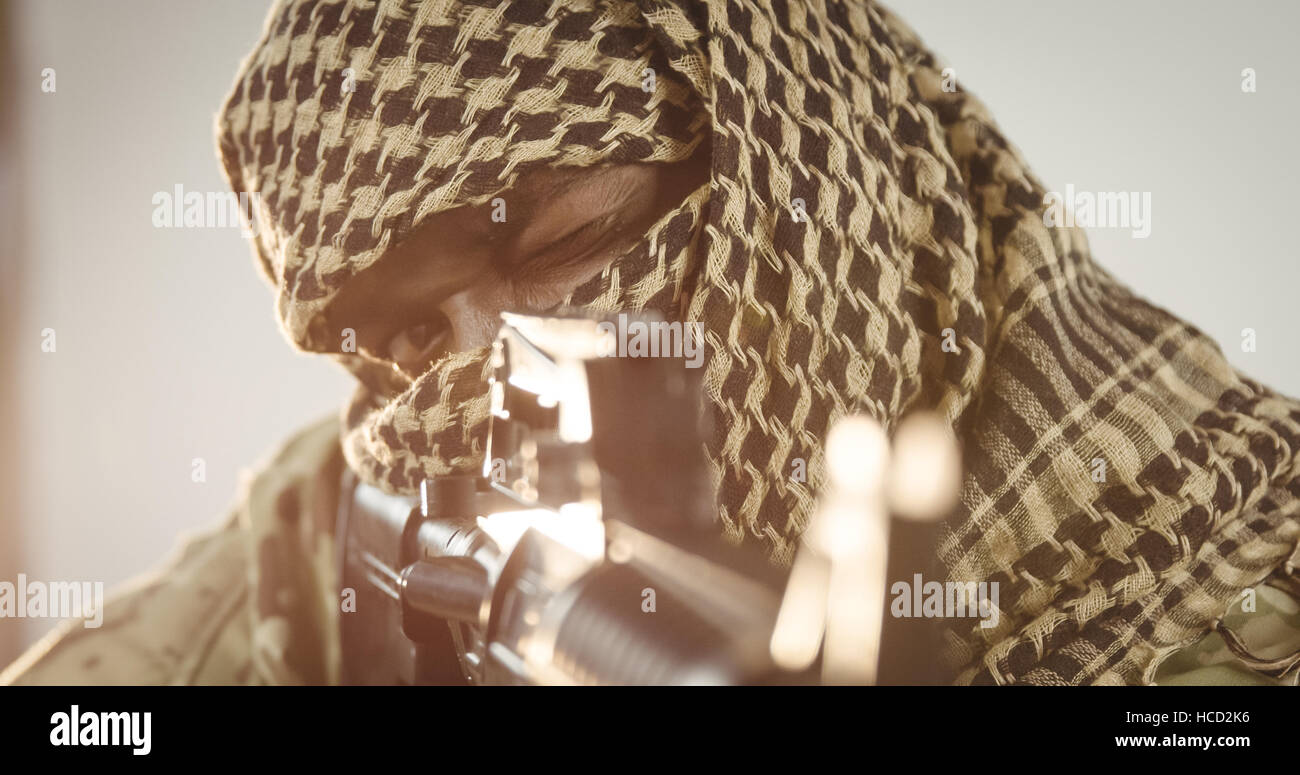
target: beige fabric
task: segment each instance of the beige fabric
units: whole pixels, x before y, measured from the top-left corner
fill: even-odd
[[[1161,664],[1153,680],[1158,685],[1300,685],[1300,670],[1294,670],[1279,678],[1270,678],[1246,667],[1228,649],[1220,636],[1211,632],[1194,645],[1180,651]],[[1254,610],[1245,610],[1241,604],[1235,605],[1223,618],[1223,623],[1237,631],[1255,653],[1263,657],[1276,657],[1291,653],[1300,648],[1300,603],[1283,592],[1265,585],[1261,585],[1249,591],[1253,597],[1250,606]]]

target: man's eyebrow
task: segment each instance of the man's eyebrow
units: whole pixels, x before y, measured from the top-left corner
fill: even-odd
[[[526,193],[536,199],[551,199],[567,193],[581,185],[592,184],[608,177],[617,168],[610,165],[600,165],[593,167],[569,167],[557,169],[555,175],[544,178],[540,184],[534,184],[531,188],[537,189]]]
[[[564,173],[557,175],[557,179],[551,182],[545,193],[549,196],[565,193],[583,182],[600,175],[603,170],[599,167],[594,169],[590,168],[567,168]]]
[[[466,214],[475,213],[466,222],[456,226],[476,239],[486,239],[490,236],[499,238],[516,234],[526,227],[532,218],[544,210],[547,204],[584,185],[592,185],[607,177],[611,167],[607,166],[590,167],[568,167],[549,170],[554,173],[518,182],[495,195],[489,201],[466,208]],[[505,222],[496,221],[492,217],[498,198],[505,202],[507,215]]]
[[[518,178],[486,201],[471,205],[457,205],[444,212],[450,213],[461,211],[468,217],[456,226],[477,236],[493,231],[500,232],[503,225],[508,230],[520,226],[519,219],[507,217],[504,223],[491,218],[499,200],[504,201],[508,212],[519,205],[554,197],[567,192],[581,181],[582,174],[562,174],[529,179],[525,176],[522,181]]]
[[[443,242],[440,233],[445,236],[448,229],[459,230],[462,235],[472,240],[494,241],[510,238],[519,233],[544,206],[545,202],[552,201],[582,185],[592,183],[606,176],[609,166],[569,167],[552,169],[553,174],[515,182],[486,202],[471,206],[443,211],[449,214],[463,209],[464,218],[457,218],[454,225],[432,218],[392,246],[363,272],[380,271],[405,251],[420,250],[421,246]],[[507,217],[504,223],[491,218],[498,197],[506,202]]]

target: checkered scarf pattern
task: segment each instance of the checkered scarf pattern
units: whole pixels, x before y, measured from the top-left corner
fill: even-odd
[[[1130,293],[1092,261],[1082,232],[1043,225],[1044,189],[977,100],[960,88],[945,91],[937,61],[900,21],[874,3],[765,1],[389,2],[297,0],[277,4],[218,119],[219,147],[232,188],[260,193],[255,254],[278,290],[278,312],[287,335],[303,349],[333,353],[361,375],[366,365],[338,351],[338,332],[324,331],[321,313],[341,287],[435,212],[488,201],[531,167],[684,160],[704,139],[710,144],[710,182],[658,222],[642,243],[567,299],[571,306],[599,311],[652,308],[704,325],[707,359],[704,383],[714,431],[707,441],[722,528],[734,540],[762,542],[776,562],[790,562],[823,479],[822,440],[835,417],[865,411],[891,429],[909,410],[930,409],[945,417],[963,441],[966,466],[960,507],[941,538],[940,557],[953,580],[999,582],[1001,618],[996,629],[959,626],[948,631],[944,656],[960,683],[1067,683],[1148,681],[1161,657],[1205,632],[1239,593],[1282,567],[1300,539],[1300,490],[1293,453],[1300,443],[1300,405],[1237,373],[1202,333]],[[486,427],[485,352],[452,355],[394,395],[364,388],[345,415],[344,454],[363,478],[393,490],[412,491],[423,476],[477,468]],[[355,75],[355,92],[339,89],[345,67]],[[658,76],[652,92],[641,89],[646,67]],[[1107,464],[1104,482],[1091,476],[1098,458]]]

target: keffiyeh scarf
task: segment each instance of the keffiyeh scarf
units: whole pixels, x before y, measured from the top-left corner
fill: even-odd
[[[1286,565],[1300,538],[1300,490],[1294,453],[1300,443],[1300,405],[1237,373],[1204,334],[1127,291],[1091,259],[1081,231],[1044,224],[1044,190],[976,98],[944,83],[938,62],[899,20],[870,2],[592,0],[567,2],[291,0],[277,4],[218,117],[219,152],[232,189],[258,193],[255,254],[276,291],[283,330],[301,349],[331,354],[359,374],[375,365],[344,351],[321,315],[341,288],[436,213],[506,197],[516,177],[533,168],[683,160],[707,146],[710,182],[662,217],[637,246],[571,295],[566,305],[593,311],[649,309],[703,325],[707,358],[704,383],[713,432],[706,442],[722,529],[735,541],[761,541],[775,562],[790,562],[822,481],[822,440],[835,417],[865,411],[891,429],[910,410],[938,411],[962,438],[966,468],[960,507],[941,538],[940,557],[953,580],[999,582],[1001,613],[997,628],[961,625],[946,633],[945,659],[960,683],[1071,683],[1148,681],[1161,658],[1207,631],[1240,593]],[[345,412],[343,444],[348,463],[364,480],[393,491],[413,492],[424,476],[481,469],[487,421],[487,353],[455,353],[389,394],[364,387]]]

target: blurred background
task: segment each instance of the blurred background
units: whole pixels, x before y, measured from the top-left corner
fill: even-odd
[[[2,158],[16,181],[18,216],[5,232],[4,286],[5,385],[0,543],[0,579],[104,581],[108,588],[160,563],[177,544],[179,533],[216,525],[233,506],[240,477],[300,426],[341,407],[352,379],[331,363],[294,352],[278,331],[271,295],[238,228],[153,228],[153,195],[159,191],[225,191],[213,140],[213,119],[241,60],[256,44],[269,4],[266,0],[114,0],[21,0],[5,5],[7,70],[15,74],[3,114],[14,132]],[[0,664],[55,625],[53,619],[0,619]],[[42,69],[55,68],[55,93],[42,92]],[[42,331],[55,329],[56,352],[42,352]],[[192,482],[193,459],[204,459],[206,482]]]
[[[10,344],[0,358],[0,579],[103,581],[109,588],[161,562],[183,533],[215,525],[232,507],[240,477],[298,427],[338,409],[350,390],[350,378],[328,362],[293,353],[277,331],[271,298],[237,229],[155,229],[151,219],[157,191],[224,191],[212,140],[212,120],[241,59],[258,40],[267,0],[115,0],[0,0],[0,63],[9,76],[0,124],[0,333]],[[1293,236],[1300,162],[1291,150],[1300,112],[1292,58],[1300,4],[1279,0],[1223,4],[1194,0],[1172,5],[1114,0],[1081,3],[1020,0],[896,0],[891,5],[986,103],[1050,190],[1152,192],[1151,237],[1134,240],[1127,229],[1090,230],[1094,256],[1135,289],[1215,337],[1234,364],[1285,393],[1300,395],[1300,347],[1294,339],[1300,258]],[[55,621],[0,619],[0,666],[53,626]],[[1241,70],[1255,68],[1258,93],[1243,94]],[[1241,329],[1255,329],[1258,349],[1242,352]],[[42,92],[43,69],[55,68],[55,93]],[[193,459],[203,458],[207,481],[192,482]],[[42,352],[47,327],[55,331],[56,352]]]

